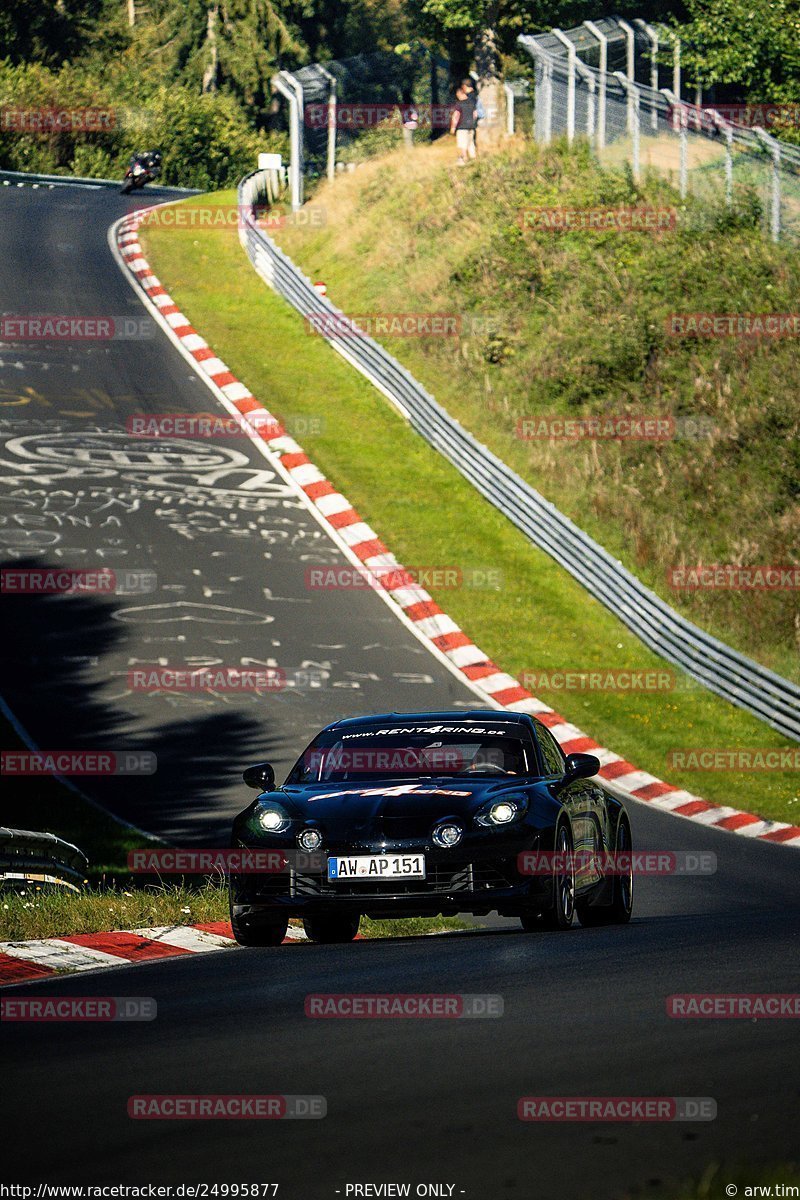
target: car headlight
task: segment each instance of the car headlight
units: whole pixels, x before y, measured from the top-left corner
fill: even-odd
[[[523,816],[527,808],[527,802],[521,797],[509,797],[494,802],[484,807],[476,816],[476,821],[481,825],[494,827],[508,825]]]
[[[297,842],[304,851],[313,852],[317,850],[321,847],[323,839],[319,830],[315,828],[307,828],[298,833]]]
[[[432,833],[432,840],[439,847],[448,849],[458,845],[463,835],[463,829],[457,824],[453,822],[445,822],[435,827]]]
[[[284,832],[290,827],[291,821],[286,812],[274,805],[266,805],[257,809],[256,818],[262,829],[270,833],[279,833]]]

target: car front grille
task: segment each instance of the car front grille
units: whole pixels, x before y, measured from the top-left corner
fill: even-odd
[[[325,875],[291,871],[286,874],[265,877],[258,882],[258,897],[288,896],[297,898],[420,896],[435,894],[468,893],[473,895],[482,892],[513,887],[519,879],[513,866],[502,862],[473,862],[465,863],[429,864],[426,880],[403,880],[330,882]]]

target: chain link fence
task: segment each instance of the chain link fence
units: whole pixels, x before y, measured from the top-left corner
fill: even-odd
[[[272,80],[274,91],[286,101],[291,146],[289,176],[293,206],[302,203],[304,183],[350,169],[371,155],[436,137],[447,128],[452,100],[448,62],[421,45],[400,53],[382,51],[308,65],[291,73],[282,70]]]
[[[672,88],[659,88],[659,33],[640,21],[637,28],[614,17],[564,32],[519,37],[519,42],[535,62],[535,139],[545,145],[557,137],[586,138],[599,158],[610,165],[628,162],[636,180],[647,170],[663,173],[676,185],[682,198],[691,197],[707,203],[752,210],[765,235],[775,241],[800,241],[800,148],[778,140],[757,125],[750,127],[727,119],[713,107],[692,103],[680,97],[680,66],[673,67]]]

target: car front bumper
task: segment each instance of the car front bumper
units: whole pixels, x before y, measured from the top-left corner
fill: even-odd
[[[472,847],[473,853],[431,852],[430,847],[403,845],[401,853],[424,853],[426,858],[426,879],[328,880],[325,854],[319,864],[296,866],[292,860],[283,872],[231,876],[231,901],[238,918],[262,915],[312,916],[326,913],[363,914],[374,918],[451,915],[463,912],[481,915],[497,910],[503,915],[517,915],[547,900],[552,885],[549,877],[520,875],[517,865],[518,853],[532,848],[530,835],[503,847],[504,853],[487,857],[485,843]],[[385,853],[385,847],[354,848],[330,850],[334,853]]]

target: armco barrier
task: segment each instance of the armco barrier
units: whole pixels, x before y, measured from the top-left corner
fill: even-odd
[[[15,887],[30,883],[59,885],[78,892],[84,884],[88,863],[86,857],[80,849],[50,833],[37,832],[0,827],[0,887]]]
[[[678,666],[715,693],[755,715],[786,736],[800,741],[800,687],[709,635],[674,610],[454,420],[385,349],[368,336],[344,339],[328,337],[329,344],[382,392],[425,440],[445,457],[491,503],[566,570],[658,655]],[[266,233],[256,226],[251,208],[274,193],[263,172],[255,172],[239,183],[240,239],[257,273],[303,316],[341,314]]]

